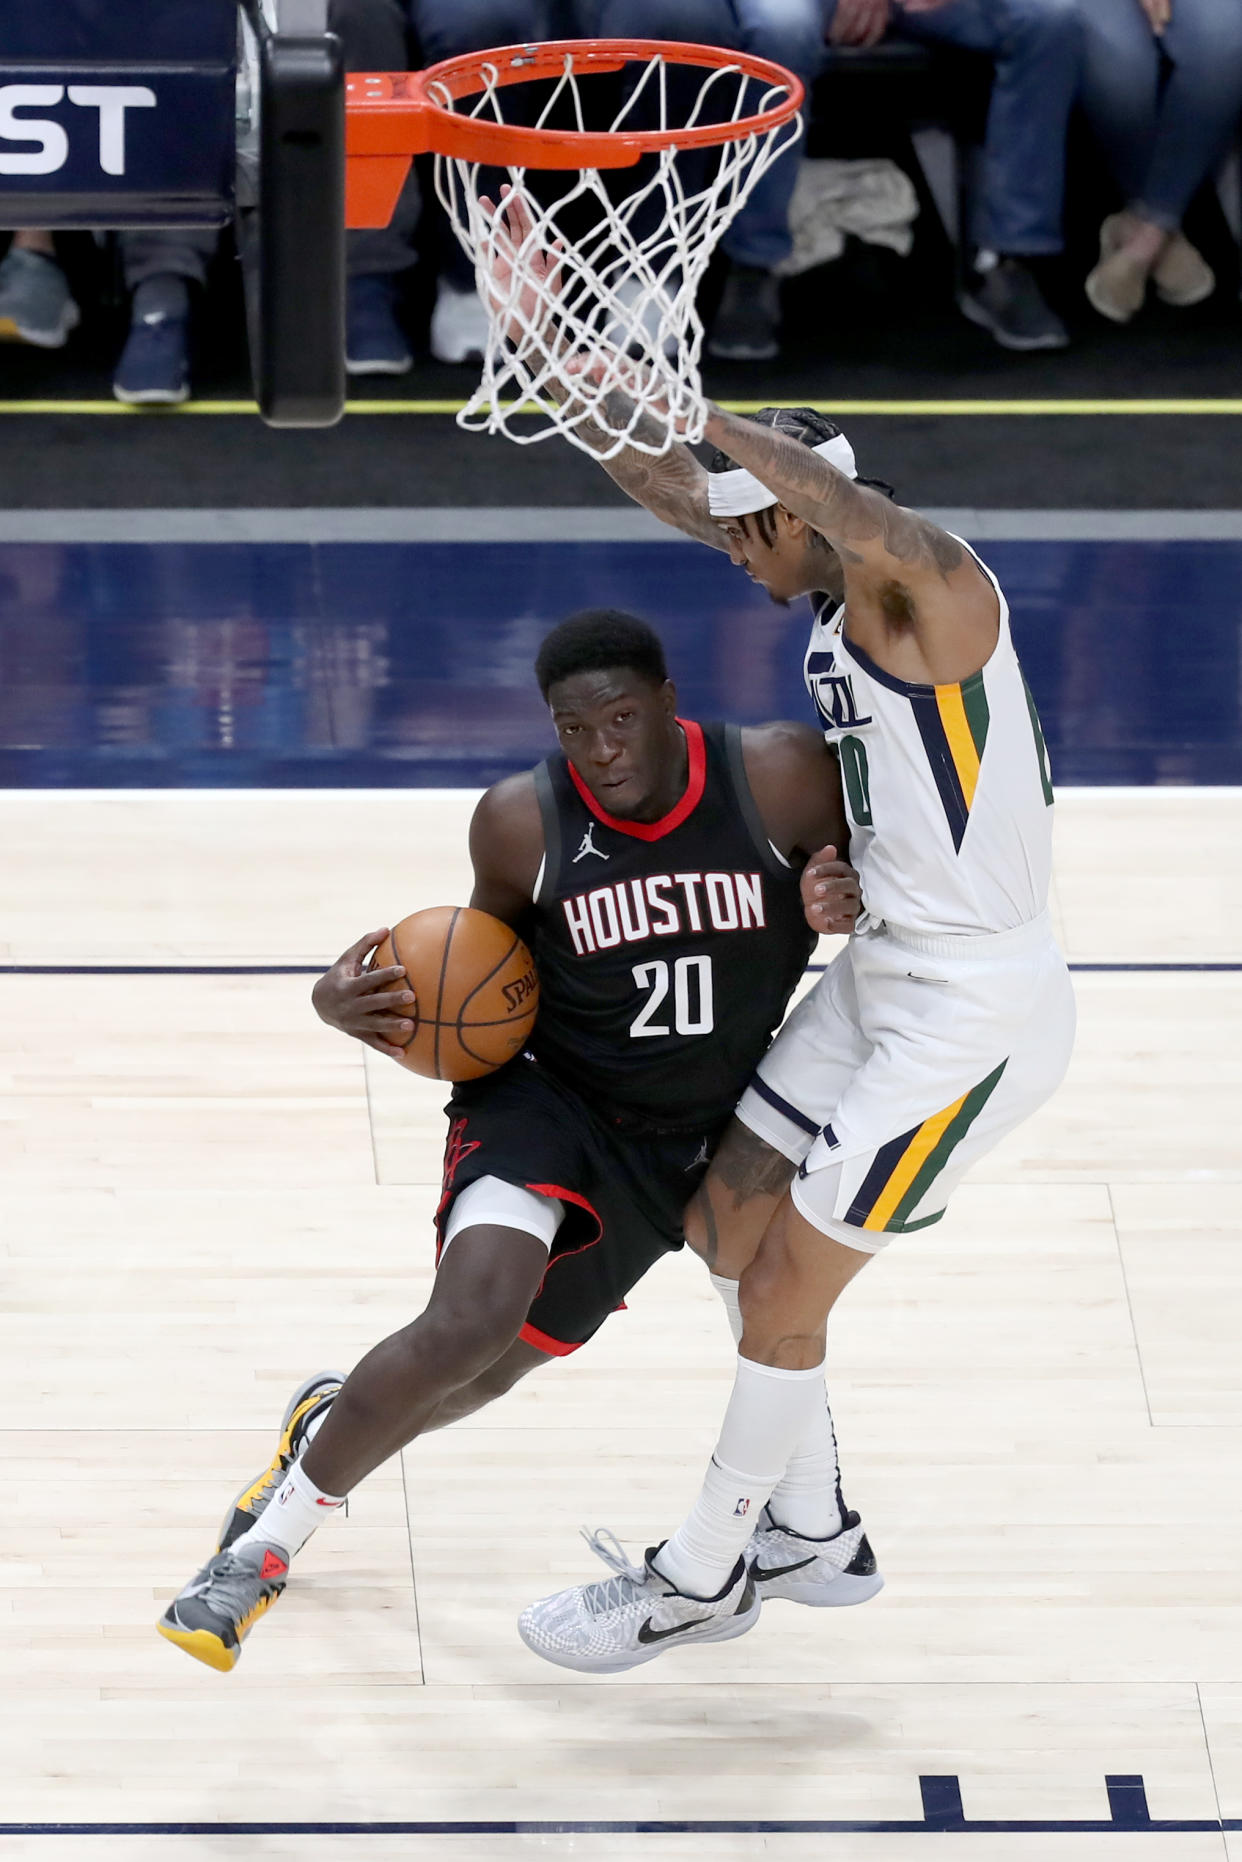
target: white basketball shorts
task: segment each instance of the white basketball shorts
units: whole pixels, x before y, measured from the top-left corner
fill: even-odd
[[[1075,1006],[1069,975],[1045,914],[1029,925],[993,935],[927,937],[890,926],[853,938],[783,1025],[737,1108],[739,1118],[753,1131],[800,1166],[791,1188],[795,1206],[812,1225],[865,1252],[876,1252],[891,1236],[935,1223],[966,1170],[1049,1098],[1066,1072],[1075,1030]]]

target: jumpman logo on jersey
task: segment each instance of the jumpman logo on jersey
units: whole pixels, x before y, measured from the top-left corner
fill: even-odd
[[[612,856],[598,849],[593,843],[594,821],[589,822],[578,851],[573,857],[571,864],[576,864],[588,854],[592,855],[607,862]]]
[[[701,1141],[698,1153],[686,1168],[686,1173],[710,1162],[708,1141],[705,1136]]]

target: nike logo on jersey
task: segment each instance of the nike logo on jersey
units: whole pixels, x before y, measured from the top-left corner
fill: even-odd
[[[612,856],[596,847],[593,840],[594,822],[589,822],[578,851],[573,857],[571,864],[576,864],[589,854],[607,862]]]
[[[763,876],[758,872],[666,873],[605,885],[560,901],[576,956],[581,956],[648,939],[708,930],[723,932],[766,928]]]
[[[647,1619],[640,1627],[637,1633],[637,1641],[645,1646],[683,1633],[712,1619],[708,1618],[695,1619],[675,1625],[663,1630],[656,1630],[651,1627],[652,1618]]]

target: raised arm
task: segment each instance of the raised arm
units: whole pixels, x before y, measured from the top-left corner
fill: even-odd
[[[954,657],[982,665],[996,641],[999,613],[995,592],[968,549],[920,513],[898,506],[880,492],[856,483],[808,447],[779,432],[712,407],[705,435],[769,488],[787,510],[823,536],[835,550],[844,570],[851,629],[871,614],[889,624],[908,627]]]
[[[707,473],[687,446],[677,445],[657,456],[627,445],[608,458],[602,457],[615,443],[615,432],[629,428],[635,403],[620,387],[605,398],[604,413],[615,429],[613,435],[588,418],[576,420],[575,433],[596,452],[607,475],[630,497],[663,522],[714,549],[728,551],[727,539],[708,514]],[[526,255],[523,263],[539,285],[518,292],[509,333],[511,340],[521,342],[544,363],[557,353],[557,333],[551,308],[558,291],[558,249]],[[518,250],[528,246],[535,228],[530,209],[522,194],[505,185],[498,204],[483,196],[479,205],[498,230],[488,255],[490,285],[498,307],[508,300]],[[540,385],[564,407],[574,399],[573,372],[584,378],[602,365],[602,356],[563,356]],[[663,437],[656,422],[643,414],[633,428],[639,439],[658,447]]]
[[[604,470],[627,495],[665,523],[714,549],[728,551],[728,542],[719,525],[710,517],[707,494],[707,472],[687,446],[677,444],[658,457],[629,447],[600,462]],[[604,402],[609,418],[619,425],[624,424],[633,401],[618,390]],[[584,421],[576,431],[602,453],[611,442],[604,430]],[[658,436],[657,424],[644,414],[637,425],[642,438],[644,422],[649,423],[649,436]]]

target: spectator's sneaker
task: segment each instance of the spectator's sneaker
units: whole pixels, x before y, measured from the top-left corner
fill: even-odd
[[[279,1442],[274,1456],[266,1468],[236,1496],[222,1525],[217,1551],[225,1551],[256,1522],[307,1445],[312,1425],[330,1408],[344,1381],[342,1373],[320,1372],[307,1379],[293,1394],[282,1418]]]
[[[459,288],[445,278],[440,278],[430,327],[430,347],[435,360],[451,364],[472,363],[481,364],[487,347],[489,332],[487,312],[476,290]]]
[[[392,278],[386,274],[364,274],[349,278],[347,285],[346,320],[346,367],[348,374],[356,376],[372,375],[401,376],[412,366],[412,355],[396,314],[396,293]]]
[[[188,318],[157,309],[132,317],[129,334],[113,377],[113,392],[116,399],[127,405],[177,406],[189,399]]]
[[[684,1595],[654,1569],[652,1562],[660,1548],[649,1549],[642,1569],[629,1564],[613,1534],[601,1530],[583,1537],[615,1574],[606,1580],[562,1591],[528,1606],[519,1619],[519,1634],[529,1648],[548,1662],[582,1672],[608,1673],[623,1671],[650,1660],[671,1646],[728,1640],[745,1633],[758,1619],[760,1606],[746,1560],[742,1559],[719,1595],[705,1600]]]
[[[717,359],[751,361],[772,359],[779,354],[778,332],[780,317],[778,282],[773,274],[763,269],[736,265],[730,271],[707,345],[708,353]]]
[[[1001,257],[989,269],[978,272],[973,287],[958,300],[967,319],[989,330],[1000,346],[1016,351],[1064,348],[1069,342],[1068,332],[1059,317],[1050,309],[1029,266],[1018,258]]]
[[[288,1577],[289,1556],[281,1546],[261,1543],[215,1554],[171,1603],[156,1627],[160,1634],[198,1660],[219,1671],[229,1672],[240,1658],[242,1642],[253,1625],[282,1594]]]
[[[1158,297],[1169,306],[1190,307],[1205,301],[1214,293],[1216,286],[1215,274],[1202,255],[1186,238],[1182,232],[1176,231],[1171,236],[1152,273]]]
[[[1190,307],[1204,301],[1213,294],[1216,284],[1215,275],[1201,254],[1178,229],[1171,234],[1149,276],[1161,301],[1174,307]],[[1108,285],[1101,290],[1100,279],[1108,277],[1107,266],[1124,247],[1127,231],[1133,223],[1127,214],[1115,214],[1104,219],[1100,233],[1100,261],[1086,281],[1087,295],[1097,309],[1117,321],[1125,321],[1140,307],[1147,283],[1146,269],[1138,266],[1130,289],[1130,300],[1125,317],[1116,317],[1108,304]]]
[[[829,1539],[809,1539],[777,1524],[766,1506],[747,1554],[758,1597],[764,1602],[781,1599],[818,1607],[849,1606],[866,1601],[879,1592],[884,1582],[857,1514],[850,1512],[839,1532]]]
[[[0,338],[21,341],[36,347],[52,349],[63,347],[69,334],[80,322],[80,311],[71,294],[64,272],[54,259],[25,249],[11,248],[0,263]]]

